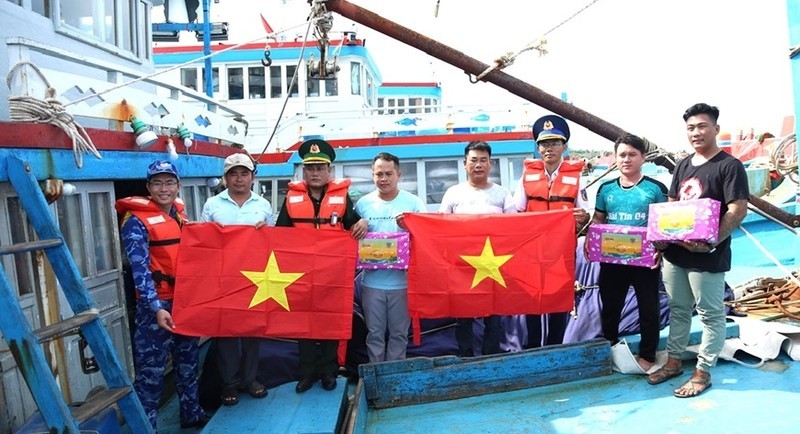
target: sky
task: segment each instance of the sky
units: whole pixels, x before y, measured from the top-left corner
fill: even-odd
[[[522,54],[504,71],[559,98],[563,92],[571,103],[629,132],[646,137],[663,148],[674,151],[689,149],[682,119],[683,111],[697,101],[719,106],[721,130],[735,134],[740,130],[779,133],[784,117],[793,113],[786,0],[737,1],[723,0],[438,0],[438,16],[435,12],[437,0],[350,0],[351,2],[452,47],[487,64],[508,51],[518,51],[547,32],[547,56],[531,51]],[[363,38],[386,81],[436,81],[442,83],[444,106],[517,107],[526,102],[491,83],[471,84],[462,71],[375,31],[334,14],[334,31],[356,30],[359,38]],[[275,30],[288,29],[288,39],[306,30],[302,26],[310,9],[306,0],[221,0],[211,5],[212,20],[231,21],[230,41],[251,40],[263,32],[258,14],[262,12]],[[572,123],[571,147],[582,149],[603,149],[611,142]],[[585,7],[583,11],[559,27],[554,27]]]

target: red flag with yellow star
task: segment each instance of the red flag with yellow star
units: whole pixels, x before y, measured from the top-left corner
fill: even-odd
[[[172,317],[176,325],[175,333],[193,336],[208,336],[273,337],[315,339],[347,339],[351,337],[354,279],[357,249],[357,242],[351,238],[349,232],[285,227],[264,227],[257,229],[251,226],[233,225],[221,227],[214,223],[185,225],[181,234]]]
[[[535,213],[466,215],[462,214],[405,214],[404,221],[410,232],[410,264],[408,274],[408,306],[411,318],[478,317],[493,315],[538,314],[570,311],[573,307],[576,239],[575,234],[575,220],[570,209]]]

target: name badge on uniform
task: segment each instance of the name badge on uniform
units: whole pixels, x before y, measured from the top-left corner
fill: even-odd
[[[164,217],[161,215],[157,215],[159,216],[148,217],[147,219],[148,223],[152,225],[160,223],[164,223],[166,221]]]
[[[345,197],[338,196],[334,196],[329,198],[329,203],[333,205],[344,204],[345,204]]]
[[[296,203],[303,202],[304,198],[304,196],[291,196],[287,199],[289,199],[289,203]]]
[[[528,182],[532,182],[539,181],[541,178],[541,174],[537,174],[529,174],[525,175],[525,181]]]
[[[575,177],[565,176],[562,177],[562,182],[563,184],[572,185],[577,185],[579,181],[579,179]]]

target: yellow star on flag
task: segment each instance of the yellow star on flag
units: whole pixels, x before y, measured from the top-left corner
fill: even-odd
[[[483,249],[480,256],[474,256],[460,255],[461,258],[475,268],[476,271],[473,280],[472,285],[470,289],[475,288],[480,282],[486,278],[490,278],[494,280],[504,287],[507,287],[499,268],[510,259],[514,255],[505,255],[495,256],[492,245],[489,237],[487,237]]]
[[[286,294],[286,288],[306,273],[282,273],[279,268],[274,251],[270,253],[266,267],[264,271],[242,271],[240,272],[258,287],[250,303],[249,308],[251,308],[270,299],[274,300],[287,311],[291,311]]]

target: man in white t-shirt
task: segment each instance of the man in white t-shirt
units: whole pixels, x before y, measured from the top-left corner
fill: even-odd
[[[491,167],[491,148],[485,141],[472,141],[465,148],[465,157],[464,166],[467,176],[467,181],[448,188],[444,195],[438,212],[443,213],[477,214],[508,213],[517,213],[510,191],[503,187],[488,180]],[[501,318],[497,314],[483,318],[484,326],[484,335],[482,347],[482,355],[500,353],[500,340],[502,335]],[[456,336],[459,348],[459,356],[464,357],[474,356],[472,343],[473,339],[473,318],[462,318],[457,320]]]

